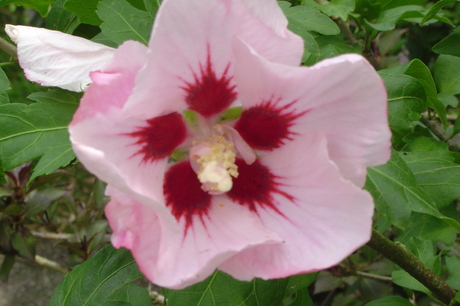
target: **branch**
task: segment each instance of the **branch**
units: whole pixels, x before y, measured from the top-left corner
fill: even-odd
[[[442,279],[432,271],[402,244],[393,242],[375,230],[373,230],[371,239],[367,245],[382,254],[402,268],[426,287],[441,301],[446,304],[451,305],[460,305],[459,303],[455,302],[452,304],[451,302],[455,297],[457,292],[453,289]]]
[[[41,256],[37,255],[35,257],[35,262],[40,265],[47,268],[63,273],[67,273],[70,272],[70,269],[59,264],[55,262]]]
[[[460,145],[456,144],[454,139],[450,139],[450,137],[445,133],[441,123],[438,119],[429,119],[424,115],[422,113],[422,117],[420,118],[420,122],[422,122],[440,141],[445,142],[449,145],[449,150],[456,152],[460,152]]]

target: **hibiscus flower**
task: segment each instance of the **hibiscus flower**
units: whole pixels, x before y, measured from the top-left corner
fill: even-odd
[[[154,283],[169,288],[182,288],[205,279],[217,268],[241,280],[278,278],[321,270],[335,265],[369,240],[372,226],[373,201],[369,193],[363,190],[367,167],[386,163],[390,154],[390,133],[387,120],[386,93],[382,81],[367,61],[359,55],[345,55],[323,61],[311,67],[299,67],[302,50],[302,40],[286,29],[287,21],[275,1],[244,0],[164,0],[157,15],[148,47],[133,41],[126,42],[114,52],[113,61],[100,71],[91,73],[92,84],[88,88],[69,128],[75,153],[87,169],[108,183],[107,192],[111,199],[106,208],[106,215],[113,231],[112,245],[130,249],[142,272]]]

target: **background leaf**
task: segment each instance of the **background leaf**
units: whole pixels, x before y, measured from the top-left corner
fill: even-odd
[[[211,305],[215,306],[226,305],[240,305],[279,306],[284,297],[284,294],[288,283],[288,279],[278,279],[266,281],[255,279],[249,282],[237,281],[230,276],[217,270],[214,274],[204,281],[181,290],[175,290],[163,289],[164,294],[167,302],[166,305],[182,306],[197,305]]]
[[[78,95],[57,90],[50,90],[46,93],[35,93],[29,97],[37,102],[29,105],[16,103],[4,104],[0,105],[0,140],[0,157],[2,160],[4,169],[9,170],[26,162],[34,159],[40,157],[39,163],[35,166],[31,180],[38,175],[47,174],[52,172],[58,168],[66,165],[75,157],[70,144],[67,128],[78,105],[76,102]]]
[[[96,12],[97,5],[101,0],[88,0],[84,1],[78,0],[67,0],[64,5],[64,8],[78,16],[80,22],[83,23],[97,26],[101,24],[102,20],[98,16]]]
[[[439,92],[446,93],[455,94],[460,94],[460,69],[457,68],[460,67],[460,57],[457,57],[449,55],[440,55],[436,61],[433,68],[433,76]]]
[[[139,292],[131,286],[126,285],[142,276],[137,267],[129,251],[125,249],[116,250],[111,246],[106,246],[95,255],[82,264],[78,265],[69,273],[65,277],[61,284],[57,287],[52,296],[50,301],[49,306],[72,306],[95,305],[105,305],[105,302],[117,301],[121,305],[126,305],[121,302],[132,303],[133,300],[145,298],[145,294]],[[107,305],[116,305],[108,303]]]
[[[100,27],[103,34],[108,38],[118,44],[122,44],[125,40],[135,40],[147,45],[153,25],[153,17],[147,12],[137,9],[125,1],[111,0],[101,0],[97,8],[97,13],[99,17],[103,22]]]
[[[460,55],[460,27],[457,27],[456,30],[447,36],[445,38],[435,45],[432,47],[433,52],[440,54],[444,54],[451,55],[459,57]]]

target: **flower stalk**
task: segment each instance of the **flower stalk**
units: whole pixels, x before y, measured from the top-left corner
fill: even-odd
[[[460,305],[459,303],[452,301],[456,295],[458,293],[452,288],[441,278],[431,270],[423,263],[409,250],[402,244],[397,242],[393,242],[375,230],[373,230],[371,239],[367,245],[380,253],[395,263],[407,272],[430,290],[439,300],[448,305]]]

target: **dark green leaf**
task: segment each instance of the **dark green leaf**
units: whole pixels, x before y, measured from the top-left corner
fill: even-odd
[[[122,44],[125,40],[135,40],[147,45],[153,25],[153,17],[147,12],[139,10],[135,8],[125,1],[109,0],[102,0],[98,5],[97,13],[99,17],[103,22],[100,27],[105,36],[118,44]]]
[[[44,211],[48,208],[51,203],[65,195],[68,191],[62,189],[56,188],[48,188],[43,190],[37,191],[29,194],[26,199],[26,205],[24,208],[24,217],[31,217],[36,215]]]
[[[443,7],[452,2],[456,0],[440,0],[434,4],[426,14],[422,20],[421,19],[421,24],[422,24],[433,18]]]
[[[88,0],[84,1],[78,0],[67,0],[64,5],[64,8],[78,16],[80,22],[83,23],[98,26],[103,22],[99,18],[96,13],[97,6],[100,0]]]
[[[439,208],[447,206],[454,200],[460,196],[460,165],[453,162],[454,158],[449,154],[447,150],[436,150],[438,151],[422,152],[408,152],[401,155],[401,156],[414,174],[418,184],[424,188],[430,195]]]
[[[118,290],[134,280],[139,278],[143,275],[139,271],[129,251],[125,249],[116,250],[111,246],[106,246],[95,255],[82,264],[78,265],[69,273],[65,277],[56,289],[53,294],[50,301],[49,306],[73,306],[96,305],[102,305],[112,297],[119,298],[124,295],[130,299],[129,295],[122,292],[114,293]],[[132,290],[129,286],[125,290]]]
[[[0,267],[0,280],[5,281],[7,281],[9,276],[9,274],[15,262],[15,255],[13,254],[6,254]]]
[[[410,215],[412,211],[431,215],[445,221],[458,230],[460,226],[456,221],[441,214],[432,201],[429,194],[417,184],[416,180],[413,174],[406,164],[396,152],[393,152],[390,161],[385,165],[369,168],[365,188],[373,195],[377,210],[384,216],[394,225],[402,229],[406,228]]]
[[[440,55],[436,61],[433,70],[433,76],[439,92],[454,94],[452,95],[460,94],[460,69],[457,68],[460,67],[460,57],[453,56],[449,55]]]
[[[418,80],[410,76],[401,74],[389,74],[385,69],[378,73],[383,79],[388,92],[389,112],[389,123],[395,137],[402,137],[412,130],[412,121],[417,121],[420,117],[420,113],[424,111],[426,107],[426,94],[424,88]]]
[[[22,228],[18,231],[13,233],[12,236],[11,241],[13,248],[17,251],[19,255],[25,258],[33,261],[35,258],[35,249],[36,239],[26,228]]]
[[[76,95],[59,90],[50,90],[46,93],[38,93],[32,94],[29,98],[39,102],[28,105],[24,104],[14,103],[0,105],[0,140],[0,158],[2,159],[4,169],[9,170],[23,163],[39,157],[40,159],[34,170],[31,180],[39,175],[51,173],[61,166],[65,166],[74,158],[74,154],[71,148],[67,128],[77,107],[76,99]]]
[[[286,1],[280,1],[279,3],[288,20],[290,24],[294,23],[296,27],[303,28],[309,31],[313,31],[325,35],[336,35],[340,33],[340,30],[336,24],[332,20],[322,13],[316,9],[311,7],[302,5],[290,7],[284,3]]]
[[[433,46],[432,50],[436,53],[441,54],[445,54],[460,57],[460,30],[458,30],[451,33],[437,44]]]
[[[0,104],[7,103],[9,102],[8,93],[7,95],[6,90],[10,89],[10,83],[6,75],[2,69],[0,67]]]
[[[2,165],[2,161],[0,158],[0,184],[6,184],[7,182],[5,178],[5,175],[4,170]]]
[[[129,283],[114,292],[107,299],[101,306],[147,306],[153,304],[149,294],[148,290],[137,285],[132,283]]]
[[[50,5],[52,5],[53,4],[55,0],[2,0],[0,4],[2,6],[12,3],[16,4],[17,5],[22,6],[33,9],[40,13],[40,15],[44,17],[47,15]]]
[[[406,5],[404,6],[400,6],[384,11],[374,23],[368,22],[366,19],[366,24],[372,28],[378,31],[385,31],[394,30],[395,26],[399,21],[409,17],[420,17],[424,16],[420,12],[424,8],[416,5]]]
[[[460,133],[460,116],[458,116],[455,122],[453,132],[454,135]]]
[[[48,29],[56,30],[62,32],[71,34],[77,28],[80,23],[76,15],[64,9],[64,5],[67,0],[57,0],[52,7],[50,11],[46,20],[46,24]]]
[[[144,0],[144,4],[147,11],[148,12],[149,12],[152,17],[155,17],[158,10],[161,4],[161,0]]]
[[[388,296],[365,304],[365,306],[413,306],[413,304],[409,301],[401,297],[397,296]]]
[[[241,305],[278,306],[283,299],[288,279],[280,279],[265,281],[259,279],[255,279],[249,282],[238,281],[223,272],[217,271],[214,274],[204,281],[181,290],[175,290],[163,289],[164,294],[167,301],[167,305],[179,306],[200,305],[211,305],[215,306],[226,305]]]
[[[300,290],[307,288],[314,282],[318,274],[319,273],[311,273],[309,274],[304,274],[292,276],[288,278],[288,283],[286,287],[285,297],[286,296],[287,297],[292,295]]]

